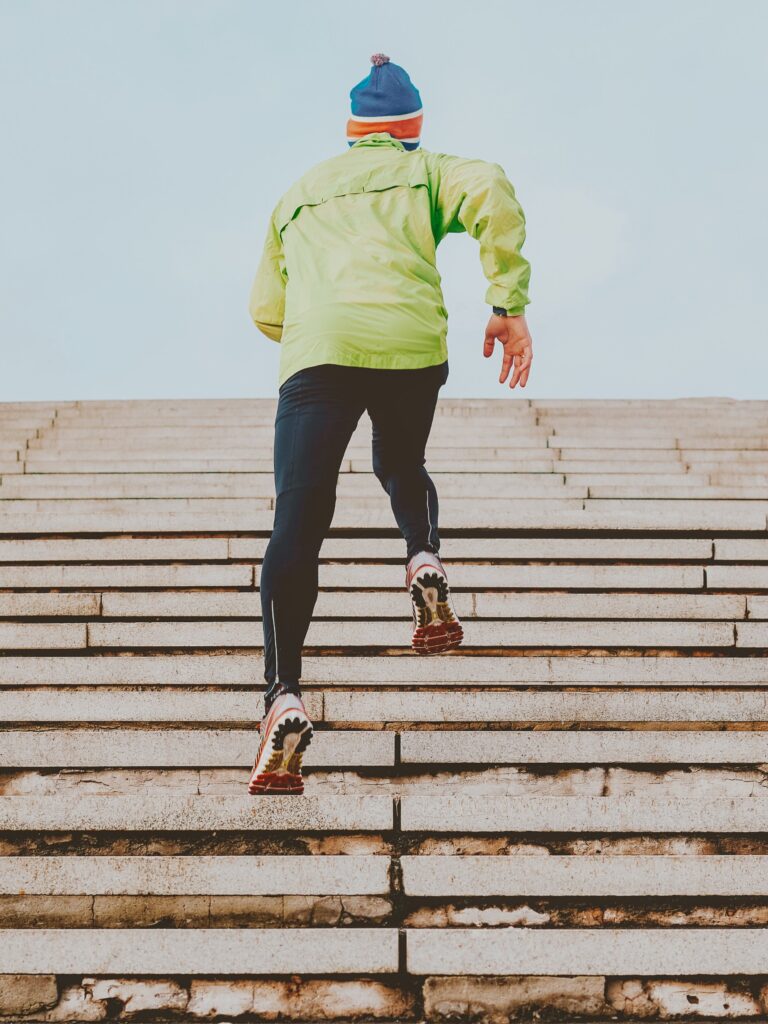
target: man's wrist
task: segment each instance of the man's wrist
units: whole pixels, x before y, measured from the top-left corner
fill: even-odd
[[[493,313],[500,316],[505,317],[508,315],[506,308],[494,305],[492,308]]]

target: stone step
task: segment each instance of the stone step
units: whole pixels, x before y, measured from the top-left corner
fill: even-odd
[[[638,478],[637,482],[617,484],[611,483],[590,482],[588,488],[589,499],[641,499],[650,498],[734,500],[746,499],[760,501],[765,501],[766,487],[747,479],[738,484],[714,484],[706,486],[685,482],[667,484],[657,481],[648,481],[643,478]],[[564,488],[573,494],[578,488],[580,482],[570,475]],[[483,494],[487,490],[483,486]]]
[[[513,559],[582,561],[595,560],[639,561],[660,560],[671,562],[684,560],[711,561],[714,546],[718,560],[768,560],[768,540],[753,539],[729,540],[698,538],[598,538],[528,537],[495,539],[459,536],[444,538],[440,555],[448,565],[459,558],[468,561]],[[171,537],[158,538],[132,537],[110,537],[90,539],[71,537],[61,539],[43,538],[0,539],[0,563],[27,562],[71,562],[214,561],[228,558],[262,560],[268,541],[267,537]],[[329,537],[323,543],[320,554],[325,559],[381,560],[386,558],[404,562],[404,543],[399,537],[351,538]]]
[[[768,538],[717,538],[713,541],[715,559],[719,561],[763,561],[768,562]]]
[[[706,570],[707,586],[711,588],[734,589],[768,589],[768,564],[763,565],[718,565],[708,566]]]
[[[400,760],[406,764],[613,764],[624,763],[735,764],[762,763],[768,758],[768,732],[693,730],[636,731],[519,732],[470,730],[404,731],[400,737]]]
[[[400,734],[402,764],[458,765],[465,764],[760,764],[768,758],[768,736],[767,732],[702,730],[537,732],[485,731],[470,730],[405,731]],[[258,741],[256,730],[115,729],[99,730],[81,728],[56,731],[3,731],[0,768],[80,768],[167,767],[171,768],[240,767],[252,763]],[[395,764],[395,733],[390,731],[317,731],[304,760],[306,767],[385,766]]]
[[[208,479],[185,483],[183,474],[170,475],[160,483],[144,481],[140,474],[132,474],[132,479],[111,484],[84,474],[82,483],[61,486],[53,474],[43,474],[41,479],[26,475],[10,476],[0,488],[0,502],[14,504],[10,511],[18,511],[18,502],[36,503],[46,501],[87,503],[89,510],[94,502],[115,501],[123,504],[134,499],[171,500],[202,499],[248,499],[271,500],[275,497],[273,479],[265,474],[240,474],[238,478],[229,482],[215,478],[234,476],[223,474],[208,474]],[[495,473],[460,473],[442,474],[434,472],[436,486],[453,501],[474,497],[508,499],[543,499],[567,497],[586,498],[588,489],[586,482],[572,481],[566,484],[561,474],[538,474],[538,479],[532,481],[529,476]],[[378,498],[385,493],[373,473],[347,473],[340,475],[337,488],[338,498],[357,504],[366,499]],[[747,488],[730,486],[726,488],[699,487],[700,494],[690,494],[694,497],[764,497],[766,491],[751,487],[756,493],[740,494]],[[451,475],[452,484],[445,484],[440,477]],[[643,490],[641,486],[632,485],[627,491]],[[680,486],[684,496],[688,488]],[[649,495],[654,489],[645,487]]]
[[[110,929],[4,929],[4,943],[0,947],[0,974],[179,974],[226,975],[255,974],[378,974],[395,972],[398,968],[398,931],[390,928],[192,929]]]
[[[752,855],[691,855],[489,856],[485,855],[425,856],[404,855],[400,858],[404,893],[409,896],[446,897],[482,896],[487,897],[507,895],[516,897],[539,896],[572,897],[631,896],[765,896],[768,892],[768,857]],[[27,868],[22,868],[22,879],[27,880]]]
[[[657,502],[625,499],[549,499],[543,509],[541,501],[507,499],[501,504],[476,503],[458,500],[449,508],[441,502],[443,530],[542,530],[727,531],[732,532],[765,531],[768,518],[761,502],[669,499]],[[137,511],[26,513],[4,514],[3,528],[6,535],[31,534],[219,533],[270,531],[274,512],[267,510],[241,511],[221,511],[203,510],[180,512],[155,510],[154,513]],[[333,530],[393,529],[391,510],[382,506],[373,510],[342,503],[335,513]]]
[[[626,593],[557,594],[491,592],[476,594],[458,592],[452,597],[456,613],[461,619],[616,619],[735,620],[746,618],[748,599],[751,619],[768,619],[768,601],[741,595]],[[0,592],[0,618],[53,618],[57,617],[178,619],[183,618],[219,618],[262,619],[260,593],[208,591],[75,593],[29,591],[25,593]],[[411,612],[405,594],[388,591],[321,591],[314,609],[315,618],[338,618],[401,619]]]
[[[352,831],[366,832],[387,830],[393,828],[393,803],[389,795],[313,797],[277,796],[261,799],[248,796],[178,796],[157,790],[134,796],[102,796],[59,794],[55,796],[22,796],[0,797],[0,828],[12,832],[37,830],[46,831],[193,832],[199,831],[300,832]]]
[[[580,721],[609,722],[632,721],[671,722],[768,722],[768,691],[634,691],[627,689],[579,692],[524,692],[506,691],[466,692],[432,691],[426,701],[422,693],[411,691],[339,691],[331,689],[324,694],[324,717],[329,722],[469,722]]]
[[[404,832],[445,834],[450,833],[571,833],[701,834],[764,833],[768,827],[768,799],[764,796],[748,798],[723,798],[657,797],[630,795],[615,797],[591,796],[508,796],[502,791],[479,800],[475,793],[456,793],[404,794],[401,798],[401,827]]]
[[[312,720],[338,723],[455,722],[540,722],[763,723],[768,722],[768,693],[764,690],[706,690],[699,687],[697,691],[651,690],[632,691],[617,686],[612,690],[574,692],[557,690],[526,692],[491,690],[480,693],[436,689],[433,681],[426,692],[411,688],[406,692],[399,690],[315,691],[305,678],[303,686],[305,705]],[[253,691],[187,690],[179,680],[171,689],[152,691],[121,691],[108,685],[91,690],[36,688],[25,690],[10,688],[0,693],[0,722],[162,722],[177,723],[232,722],[252,724],[262,715],[262,683],[254,679]],[[398,685],[394,677],[397,666],[392,666],[389,684]]]
[[[761,656],[656,657],[609,655],[603,656],[493,656],[469,655],[430,659],[430,672],[425,675],[423,659],[409,653],[405,657],[308,655],[303,658],[303,682],[308,685],[367,687],[374,690],[395,685],[416,684],[422,687],[508,687],[549,686],[611,687],[618,691],[623,687],[691,687],[698,690],[710,686],[741,688],[763,686],[768,678],[768,658]],[[82,656],[10,656],[0,658],[0,685],[8,688],[46,685],[68,687],[161,686],[170,700],[172,687],[211,686],[261,687],[263,667],[258,654],[239,655],[230,653],[133,655],[92,655]]]
[[[0,691],[0,721],[9,722],[228,722],[253,723],[253,729],[263,713],[263,682],[257,682],[254,691],[185,690],[175,687],[169,691],[123,691],[105,687],[93,691],[81,690],[58,692],[49,688],[41,689]],[[312,720],[322,720],[322,694],[310,692],[304,694],[305,707]],[[390,740],[374,740],[372,750],[387,751]],[[245,764],[253,761],[253,734]],[[349,742],[353,748],[357,742],[353,739]],[[322,758],[322,748],[316,756]]]
[[[0,768],[171,767],[239,767],[252,765],[258,745],[258,733],[254,730],[117,730],[72,729],[53,732],[3,731],[0,752]],[[304,758],[305,767],[333,767],[388,766],[395,764],[395,736],[394,732],[348,731],[317,731]],[[261,709],[252,700],[254,717]]]
[[[764,975],[768,966],[768,930],[761,928],[655,928],[639,929],[602,927],[598,929],[549,929],[541,930],[514,928],[494,929],[491,942],[481,929],[451,928],[410,929],[407,933],[407,971],[416,975],[641,975]]]
[[[597,565],[572,564],[495,565],[447,562],[452,590],[531,589],[564,590],[702,590],[706,584],[704,565],[648,564],[644,565],[620,564]],[[14,589],[159,588],[250,587],[259,585],[261,567],[244,564],[198,564],[151,565],[10,565],[0,566],[0,588]],[[404,592],[404,559],[398,564],[322,564],[319,569],[320,588],[393,589]],[[739,587],[738,577],[764,579],[768,566],[706,566],[707,580],[712,588]]]
[[[307,856],[283,854],[270,856],[90,856],[0,857],[0,896],[17,894],[62,896],[73,895],[274,895],[388,894],[391,858],[383,855],[335,855]],[[736,858],[723,857],[712,860],[732,861]],[[756,857],[739,860],[764,860]],[[726,864],[723,877],[728,877]],[[745,872],[741,881],[750,876]]]
[[[476,620],[465,632],[463,647],[539,647],[728,648],[737,645],[733,622],[665,621],[654,620],[616,621],[584,620],[550,620],[517,621]],[[86,646],[100,649],[135,648],[173,648],[260,647],[264,644],[259,621],[184,621],[136,622],[125,620],[118,622],[92,622],[87,625],[87,642],[82,632],[84,625],[45,625],[25,623],[0,623],[0,645],[12,649],[49,646],[74,648]],[[306,637],[306,645],[312,647],[410,647],[412,624],[403,611],[403,621],[313,620]],[[755,632],[747,624],[742,624],[742,636],[746,638]],[[766,627],[754,624],[760,636]]]

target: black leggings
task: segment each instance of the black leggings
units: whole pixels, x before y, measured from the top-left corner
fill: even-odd
[[[419,551],[439,551],[437,491],[425,468],[425,450],[440,388],[448,378],[448,362],[437,365],[413,370],[393,370],[325,364],[298,371],[281,385],[275,423],[274,460],[276,499],[273,531],[265,554],[260,579],[263,626],[267,709],[278,692],[300,693],[301,652],[318,595],[318,553],[331,524],[335,506],[337,480],[341,461],[362,413],[367,409],[372,422],[372,469],[390,497],[394,516],[406,542],[406,561]]]

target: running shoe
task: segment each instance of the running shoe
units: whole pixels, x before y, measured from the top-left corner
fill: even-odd
[[[406,586],[410,593],[414,624],[411,649],[421,654],[439,654],[459,646],[463,638],[463,629],[454,611],[445,570],[439,558],[431,552],[422,552],[411,558],[406,571]]]
[[[287,693],[276,698],[261,723],[259,730],[261,739],[248,787],[249,794],[281,795],[286,794],[303,794],[304,782],[301,772],[302,757],[312,739],[313,728],[300,697]]]

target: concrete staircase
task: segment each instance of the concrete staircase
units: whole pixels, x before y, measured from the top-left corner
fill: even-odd
[[[304,797],[249,798],[246,786],[261,706],[259,571],[272,520],[272,400],[30,403],[0,407],[0,1019],[18,1021],[176,1020],[413,1021],[545,1019],[630,1021],[658,1017],[768,1020],[768,403],[709,399],[677,401],[441,401],[427,461],[440,490],[442,549],[467,639],[462,651],[428,660],[409,653],[409,604],[403,589],[403,550],[384,493],[370,471],[369,424],[361,422],[343,465],[333,533],[322,550],[321,591],[305,661],[305,699],[316,726]]]

